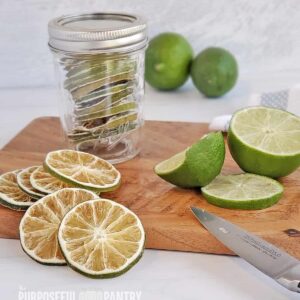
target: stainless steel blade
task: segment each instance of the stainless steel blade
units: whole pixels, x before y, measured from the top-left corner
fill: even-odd
[[[191,207],[193,213],[203,226],[225,245],[235,253],[264,273],[277,281],[286,287],[294,291],[300,292],[300,261],[291,256],[287,253],[262,239],[254,235],[223,219],[196,207]]]

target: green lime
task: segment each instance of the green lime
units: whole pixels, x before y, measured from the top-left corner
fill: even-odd
[[[228,142],[231,154],[240,167],[247,172],[263,175],[275,178],[288,175],[300,166],[300,118],[285,111],[271,108],[261,107],[252,107],[241,110],[235,113],[231,121],[228,136]]]
[[[186,188],[204,186],[210,182],[219,174],[224,162],[225,152],[225,148],[223,136],[220,132],[206,134],[200,140],[184,151],[179,153],[168,159],[156,165],[154,169],[155,173],[163,179],[175,185]]]
[[[182,36],[176,33],[162,33],[151,40],[146,51],[145,66],[145,77],[147,82],[154,88],[164,90],[170,90],[178,88],[185,83],[189,75],[190,66],[193,56],[193,52],[192,48],[186,39]]]
[[[211,47],[206,49],[197,55],[197,56],[192,63],[191,70],[191,74],[193,82],[197,89],[201,92],[208,97],[218,97],[223,95],[227,92],[232,89],[235,84],[238,77],[238,66],[236,61],[234,57],[231,53],[224,49]]]
[[[209,203],[225,208],[244,209],[261,209],[274,205],[281,197],[283,192],[283,188],[281,184],[275,180],[263,176],[247,173],[235,175],[218,176],[209,184],[202,189],[202,193]]]

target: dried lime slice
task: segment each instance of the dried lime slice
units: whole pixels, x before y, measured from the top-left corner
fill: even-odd
[[[98,196],[92,192],[81,189],[73,188],[66,188],[46,196],[34,203],[27,211],[21,221],[19,229],[20,229],[20,239],[22,247],[29,256],[38,262],[45,264],[66,264],[60,250],[57,239],[57,234],[60,223],[65,214],[76,205],[85,201],[98,198]]]
[[[8,208],[15,210],[25,210],[31,205],[34,203],[29,195],[26,193],[21,189],[20,188],[17,183],[17,175],[20,171],[21,170],[18,170],[14,171],[5,173],[0,176],[0,204]]]
[[[134,79],[134,75],[133,72],[123,72],[125,73],[121,73],[107,77],[101,78],[97,80],[88,83],[82,86],[78,86],[74,87],[71,91],[73,98],[79,98],[90,93],[91,92],[101,88],[106,85],[114,84],[114,83],[132,80]]]
[[[141,222],[135,214],[124,206],[110,200],[104,199],[96,199],[79,204],[66,214],[61,223],[58,234],[58,240],[63,254],[69,266],[78,272],[86,276],[96,278],[108,278],[118,276],[129,270],[142,257],[145,241],[145,233]]]
[[[110,118],[108,122],[102,125],[94,127],[93,126],[90,130],[93,134],[102,133],[106,131],[106,130],[110,130],[115,129],[121,126],[127,126],[132,122],[136,121],[138,117],[138,114],[135,112],[127,112],[122,114],[116,115]]]
[[[113,165],[106,161],[98,157],[91,154],[72,150],[57,150],[47,154],[44,164],[47,171],[60,180],[61,180],[72,185],[92,190],[97,192],[114,190],[120,185],[121,175]]]
[[[40,166],[34,166],[24,169],[17,174],[17,182],[20,188],[31,197],[34,199],[39,199],[45,195],[46,194],[42,193],[33,187],[30,181],[30,178],[31,174]]]
[[[64,188],[72,187],[72,185],[60,180],[53,176],[42,167],[38,167],[31,175],[30,178],[30,182],[33,187],[37,190],[43,193],[48,194],[55,192]]]
[[[115,76],[118,74],[129,73],[129,72],[133,73],[135,70],[135,65],[133,64],[123,64],[120,66],[103,68],[103,64],[97,68],[90,69],[89,72],[82,73],[78,76],[70,78],[65,81],[65,87],[69,90],[73,90],[80,86],[83,86],[99,80],[105,78],[107,78]]]
[[[206,198],[209,203],[225,208],[246,209],[262,209],[270,206],[278,202],[282,195],[283,191],[283,186],[277,181],[267,177],[246,173],[242,174],[234,175],[221,175],[217,177],[209,184],[202,189],[203,196]]]
[[[135,130],[139,128],[139,124],[135,122],[130,122],[111,130],[105,130],[99,133],[90,133],[86,135],[76,135],[76,134],[69,137],[71,138],[76,145],[90,141],[94,141],[98,144],[102,143],[106,144],[121,138],[125,134],[127,135],[131,133]],[[80,152],[80,149],[76,149],[79,150]]]
[[[76,121],[81,122],[88,121],[100,118],[104,118],[129,111],[134,109],[138,107],[135,101],[126,101],[126,100],[123,102],[118,104],[102,110],[92,113],[90,113],[76,117]]]
[[[75,114],[78,116],[85,115],[90,113],[94,113],[106,108],[110,107],[125,100],[132,100],[133,102],[133,97],[128,97],[133,93],[133,89],[129,88],[126,89],[116,93],[107,95],[103,97],[92,98],[92,99],[83,103],[81,103],[80,107],[78,104],[77,107],[79,107],[75,109]]]
[[[126,81],[128,82],[124,82],[116,83],[112,85],[107,85],[104,87],[98,90],[92,92],[87,95],[75,100],[76,102],[76,107],[78,107],[78,109],[83,108],[87,106],[93,105],[100,100],[97,99],[104,99],[107,97],[111,97],[116,94],[119,94],[115,96],[123,95],[127,91],[128,91],[132,92],[134,85],[133,81]]]

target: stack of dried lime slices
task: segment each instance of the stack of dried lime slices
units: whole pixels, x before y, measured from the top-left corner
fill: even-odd
[[[108,162],[93,155],[72,150],[59,150],[48,153],[44,162],[44,166],[34,166],[21,170],[17,170],[5,173],[0,176],[0,202],[2,205],[15,210],[25,210],[37,200],[44,196],[68,187],[79,187],[99,193],[105,191],[110,191],[116,189],[120,183],[121,175],[115,167]]]
[[[74,102],[73,127],[68,134],[69,139],[75,144],[78,150],[84,150],[96,144],[106,145],[108,139],[119,140],[122,135],[139,127],[138,120],[138,95],[135,95],[135,87],[139,85],[137,74],[137,63],[135,58],[122,55],[115,54],[110,57],[103,58],[103,55],[94,55],[93,58],[80,56],[62,62],[66,69],[64,87],[68,92],[71,98]]]
[[[78,188],[66,188],[46,196],[32,205],[26,212],[20,224],[20,237],[22,248],[31,258],[40,263],[50,265],[62,265],[67,264],[76,271],[89,277],[100,278],[108,278],[120,275],[130,269],[142,257],[145,241],[145,233],[142,225],[138,217],[124,206],[110,200],[98,198],[93,192]]]
[[[91,154],[70,150],[58,150],[47,154],[43,166],[33,166],[25,169],[8,172],[0,176],[0,198],[1,204],[12,209],[21,210],[26,210],[19,227],[21,245],[23,249],[31,258],[40,263],[50,265],[62,265],[67,264],[76,271],[89,277],[100,278],[114,277],[122,274],[131,268],[142,257],[145,241],[145,233],[141,222],[135,214],[122,205],[111,200],[99,198],[99,192],[115,190],[119,185],[121,175],[110,163]]]

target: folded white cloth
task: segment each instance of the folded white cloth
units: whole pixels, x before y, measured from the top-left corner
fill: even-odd
[[[251,95],[247,106],[255,106],[259,105],[281,109],[286,110],[296,115],[300,116],[300,84],[293,87],[294,88],[279,91],[259,94],[255,94]],[[231,118],[231,115],[223,115],[214,118],[211,122],[209,126],[209,131],[220,131],[227,132]]]

